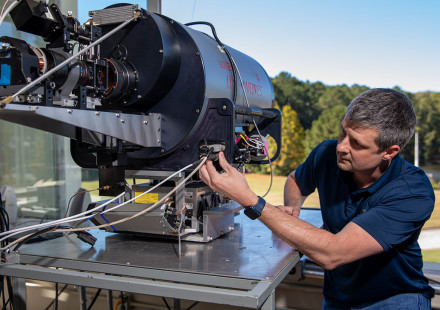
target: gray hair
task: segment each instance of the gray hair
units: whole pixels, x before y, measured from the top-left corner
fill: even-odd
[[[397,145],[402,149],[414,134],[416,125],[416,115],[412,104],[409,98],[404,93],[391,89],[378,88],[369,90],[356,97],[347,108],[345,119],[365,127],[373,127],[379,131],[379,135],[376,140],[380,153],[392,145]]]

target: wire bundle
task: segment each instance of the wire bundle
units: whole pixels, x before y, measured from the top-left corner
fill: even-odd
[[[104,207],[122,197],[126,193],[123,193],[104,203],[92,209],[69,217],[40,224],[11,230],[4,231],[0,233],[0,242],[6,242],[8,238],[18,234],[34,230],[38,230],[36,232],[29,234],[14,241],[14,242],[2,244],[2,248],[0,250],[5,251],[9,250],[13,246],[31,238],[49,232],[70,232],[83,231],[101,228],[103,228],[125,222],[148,212],[150,212],[160,205],[170,196],[182,186],[195,174],[206,161],[208,157],[204,157],[203,159],[189,165],[174,173],[159,183],[148,190],[140,194],[125,202],[104,210]],[[151,206],[131,216],[113,222],[92,227],[73,228],[69,227],[60,227],[64,224],[86,220],[93,218],[92,212],[100,210],[99,214],[103,214],[119,208],[152,191],[176,175],[189,168],[197,164],[198,165],[193,171],[172,190],[160,200]]]

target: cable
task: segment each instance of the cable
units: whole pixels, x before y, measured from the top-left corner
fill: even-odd
[[[100,294],[101,293],[101,289],[98,289],[98,290],[95,295],[93,299],[87,309],[87,310],[91,310],[93,306]]]
[[[12,102],[13,98],[22,93],[28,90],[45,79],[47,77],[54,73],[69,63],[74,59],[83,54],[92,48],[124,27],[132,21],[136,19],[140,16],[140,13],[138,12],[130,19],[122,23],[100,38],[82,50],[73,55],[62,62],[24,87],[12,95],[7,97],[0,102],[0,110],[8,103]]]
[[[3,11],[5,12],[1,14],[0,22],[0,26],[1,26],[5,18],[19,2],[20,1],[16,0],[15,1],[11,3],[11,5],[5,10],[7,11]],[[3,7],[2,11],[2,13],[5,6],[8,1],[6,1]]]
[[[58,294],[57,298],[58,297],[59,297],[68,286],[68,284],[65,284],[63,288],[62,288]],[[52,303],[48,303],[50,304],[45,308],[45,310],[49,310],[52,305],[54,304],[55,300],[55,299],[50,302]]]
[[[108,201],[102,205],[87,211],[66,218],[40,224],[33,225],[4,232],[0,233],[0,237],[6,235],[8,236],[0,239],[0,241],[2,241],[10,237],[19,233],[31,230],[42,228],[44,228],[48,226],[52,226],[56,224],[61,224],[65,222],[69,219],[75,219],[75,221],[81,216],[89,213],[99,209],[116,200],[123,196],[126,193],[121,193],[121,194]]]
[[[129,217],[124,218],[113,222],[92,227],[75,228],[57,229],[52,231],[57,232],[67,232],[84,231],[103,228],[121,223],[130,220],[148,212],[154,209],[169,197],[189,180],[201,167],[206,161],[208,157],[204,157],[204,158],[196,162],[191,164],[177,172],[175,174],[180,172],[188,167],[190,167],[200,162],[198,166],[181,182],[172,190],[167,194],[160,200],[151,206]],[[9,249],[16,244],[22,242],[33,235],[32,233],[28,235],[23,237],[16,240],[5,247],[0,248],[3,251]],[[145,194],[145,192],[128,201],[123,204],[108,209],[101,213],[101,214],[109,211],[115,208],[120,207],[125,204],[132,201]],[[104,205],[101,205],[94,209],[100,208]],[[43,233],[38,232],[34,234],[40,233],[38,235]],[[42,232],[47,233],[48,231]],[[161,185],[159,183],[157,186]],[[108,204],[109,202],[105,203]]]
[[[250,106],[246,93],[241,75],[237,65],[235,61],[229,52],[227,48],[220,40],[217,35],[215,28],[211,23],[202,21],[193,22],[187,23],[184,25],[188,26],[200,24],[209,26],[215,39],[225,52],[231,64],[234,84],[234,91],[233,102],[235,103],[237,99],[237,87],[236,85],[237,79],[235,71],[236,71],[239,77],[241,86],[243,91],[245,102],[249,108]],[[272,187],[273,183],[273,168],[268,149],[266,146],[264,146],[268,159],[270,167],[270,174],[271,178],[269,187],[267,191],[262,197],[264,198],[270,191]],[[261,140],[263,140],[262,136],[260,132],[253,116],[252,115],[252,120],[255,127],[259,135]]]
[[[225,52],[231,64],[232,64],[233,60],[233,59],[225,45],[221,42],[217,35],[215,28],[211,23],[203,21],[198,21],[194,22],[186,23],[185,26],[200,25],[206,25],[210,27],[213,35],[215,39],[220,46]],[[237,82],[236,75],[234,67],[232,67],[232,72],[234,84],[234,89],[233,102],[235,103],[237,99]]]
[[[168,303],[164,297],[162,297],[162,299],[164,302],[168,310],[172,310],[171,309]]]

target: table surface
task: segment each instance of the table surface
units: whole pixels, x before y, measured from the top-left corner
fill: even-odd
[[[93,247],[80,241],[74,234],[39,243],[26,245],[20,249],[20,261],[35,264],[46,265],[49,261],[52,266],[57,266],[57,260],[67,261],[97,263],[112,266],[125,266],[211,275],[271,281],[298,255],[297,251],[274,235],[262,222],[249,220],[241,211],[235,218],[234,230],[227,234],[208,243],[182,242],[181,247],[182,257],[178,256],[178,240],[169,240],[136,235],[110,233],[99,230],[89,231],[98,239]],[[301,216],[304,220],[318,227],[322,221],[319,210],[303,210]]]

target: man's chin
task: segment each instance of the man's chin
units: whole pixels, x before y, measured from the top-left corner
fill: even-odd
[[[341,170],[351,172],[352,168],[349,161],[343,160],[338,160],[337,164],[338,166]]]

